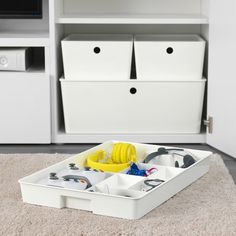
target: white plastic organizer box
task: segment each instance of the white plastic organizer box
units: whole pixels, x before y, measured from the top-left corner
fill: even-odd
[[[205,84],[206,79],[186,81],[185,80],[159,81],[139,81],[135,80],[125,81],[95,81],[91,82],[83,81],[73,81],[61,79],[61,84],[63,104],[65,127],[66,133],[76,134],[111,133],[131,133],[135,134],[139,133],[149,133],[153,134],[158,133],[200,133]]]
[[[58,208],[71,208],[84,210],[93,212],[95,214],[131,219],[139,219],[152,210],[169,199],[205,174],[209,168],[209,160],[212,153],[206,151],[190,150],[153,145],[112,141],[108,141],[89,150],[73,156],[66,160],[19,180],[21,187],[23,201],[27,203]]]
[[[110,35],[102,34],[104,35],[94,34],[87,35],[73,34],[75,35],[70,35],[62,41],[62,46],[64,69],[65,79],[70,80],[126,80],[130,79],[131,67],[133,44],[133,35]]]
[[[136,61],[137,79],[140,80],[195,80],[202,79],[203,69],[205,50],[205,42],[200,36],[196,35],[136,35],[134,41],[135,53]]]

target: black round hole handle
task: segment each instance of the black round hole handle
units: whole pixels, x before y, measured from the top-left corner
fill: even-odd
[[[166,50],[166,51],[168,54],[172,54],[174,51],[175,50],[171,47],[168,47]]]
[[[137,89],[133,87],[130,89],[130,93],[132,94],[136,94],[137,93]]]
[[[99,54],[101,51],[100,47],[95,47],[94,49],[94,53],[97,54]]]

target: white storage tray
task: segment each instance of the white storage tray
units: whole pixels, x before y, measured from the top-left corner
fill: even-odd
[[[75,34],[69,36],[62,41],[63,62],[64,66],[65,79],[72,80],[117,80],[129,80],[131,71],[131,65],[133,46],[133,35],[110,35],[102,34],[104,35],[95,34],[85,35]]]
[[[134,43],[135,50],[136,64],[137,74],[138,80],[178,80],[182,79],[191,80],[197,80],[202,78],[205,52],[205,42],[200,36],[196,35],[136,35]]]
[[[204,151],[188,150],[195,158],[198,161],[186,169],[172,167],[163,165],[139,164],[143,168],[147,169],[151,167],[157,168],[158,171],[147,177],[133,176],[122,173],[104,173],[104,180],[102,180],[86,190],[78,190],[67,187],[57,187],[48,185],[48,175],[52,172],[57,172],[59,176],[64,174],[68,171],[67,167],[69,163],[74,162],[79,166],[83,167],[86,159],[89,154],[101,149],[106,150],[110,150],[113,145],[117,141],[109,141],[89,150],[74,156],[66,160],[19,180],[21,187],[23,201],[27,203],[58,208],[71,208],[84,210],[93,212],[95,214],[131,219],[136,219],[140,218],[170,198],[205,174],[209,168],[209,159],[212,153]],[[140,162],[150,153],[157,151],[160,146],[143,144],[132,143],[136,147],[138,158]],[[165,182],[148,192],[141,191],[141,187],[145,179],[151,179],[156,178],[164,180]]]
[[[92,134],[96,133],[107,134],[115,133],[148,134],[164,134],[168,133],[181,134],[191,134],[200,133],[205,84],[206,80],[204,79],[193,81],[176,80],[168,81],[119,81],[96,81],[92,82],[82,81],[72,81],[61,79],[61,84],[66,133],[75,134]]]

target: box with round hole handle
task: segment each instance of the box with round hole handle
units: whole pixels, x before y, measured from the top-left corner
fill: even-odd
[[[71,134],[167,134],[195,134],[200,133],[206,79],[188,81],[184,80],[140,81],[141,80],[119,81],[85,81],[67,80],[63,78],[60,80],[61,86],[65,127],[66,133]]]
[[[68,164],[73,162],[82,169],[88,156],[99,150],[105,150],[108,152],[119,141],[108,141],[84,152],[80,153],[54,165],[19,180],[23,201],[30,204],[59,208],[71,208],[89,211],[95,214],[122,218],[129,219],[138,219],[142,217],[194,182],[208,172],[211,152],[187,149],[183,151],[189,153],[195,158],[196,162],[187,168],[176,167],[168,165],[167,167],[166,162],[159,161],[157,165],[153,163],[150,164],[142,163],[148,154],[158,151],[160,147],[165,148],[170,148],[161,146],[136,143],[129,143],[135,146],[137,153],[138,167],[146,170],[151,169],[156,169],[153,173],[147,176],[135,176],[126,174],[125,170],[118,173],[109,173],[103,172],[103,177],[97,183],[93,181],[93,185],[87,189],[81,190],[72,187],[55,185],[49,184],[48,179],[49,173],[55,172],[59,175],[64,175],[69,171],[67,168]],[[161,184],[148,190],[143,189],[145,181],[152,181],[156,179],[161,180]],[[96,172],[96,175],[102,172]]]
[[[65,79],[70,80],[126,80],[130,79],[131,67],[132,54],[133,48],[133,35],[119,34],[120,35],[115,34],[111,35],[105,34],[89,34],[85,35],[81,34],[74,34],[69,36],[62,40],[62,49],[64,69]]]
[[[174,35],[136,35],[134,39],[135,57],[136,61],[137,79],[140,80],[180,80],[178,79],[187,80],[198,80],[202,79],[203,74],[203,70],[205,51],[205,47],[206,43],[204,39],[197,35],[181,35],[178,34]]]

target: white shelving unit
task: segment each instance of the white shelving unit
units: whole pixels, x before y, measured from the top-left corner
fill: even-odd
[[[61,39],[71,33],[128,33],[132,34],[141,33],[187,33],[204,35],[204,38],[208,39],[208,29],[209,25],[208,8],[209,1],[193,0],[189,1],[183,0],[174,1],[152,0],[131,0],[127,1],[121,0],[101,0],[97,1],[93,0],[84,1],[80,0],[60,0],[56,1],[52,1],[50,6],[53,13],[50,19],[51,25],[51,31],[55,32],[53,54],[55,61],[54,70],[55,74],[53,103],[58,105],[58,98],[60,95],[60,85],[58,81],[63,72],[61,69],[62,62],[60,44]],[[61,97],[59,101],[59,106],[54,106],[53,113],[53,142],[58,143],[99,143],[111,139],[119,139],[130,141],[144,142],[173,143],[206,143],[206,132],[204,128],[200,134],[150,134],[146,133],[126,134],[108,134],[104,133],[84,134],[69,134],[65,133],[61,100]]]
[[[0,30],[0,47],[5,48],[13,48],[28,47],[32,48],[32,53],[33,57],[32,64],[27,71],[23,72],[7,71],[0,71],[0,98],[1,114],[0,131],[1,129],[0,140],[0,144],[43,143],[51,143],[51,127],[50,84],[50,45],[49,22],[49,11],[48,0],[43,0],[43,19],[39,20],[1,19]]]
[[[30,129],[42,129],[47,130],[41,140],[37,139],[37,132],[28,135],[28,139],[23,139],[20,132],[12,138],[7,138],[7,132],[10,128],[1,127],[0,143],[33,143],[47,142],[58,143],[99,143],[110,139],[125,140],[135,142],[164,143],[207,143],[229,154],[236,156],[235,146],[231,140],[236,140],[236,128],[234,124],[236,119],[236,105],[235,90],[236,84],[235,79],[236,43],[236,29],[235,25],[236,19],[235,12],[236,4],[235,0],[118,0],[44,0],[44,20],[23,20],[19,22],[14,20],[2,20],[0,26],[0,46],[5,47],[23,46],[42,47],[45,51],[45,66],[41,67],[34,66],[26,73],[6,72],[0,72],[0,82],[12,80],[6,88],[10,90],[14,80],[21,79],[48,81],[46,91],[41,91],[42,96],[47,98],[42,107],[47,107],[44,112],[38,109],[39,117],[36,123],[31,125]],[[116,133],[108,134],[104,133],[84,134],[69,134],[65,132],[60,84],[59,80],[63,75],[63,71],[61,51],[61,40],[68,35],[73,33],[130,34],[197,34],[202,36],[207,42],[204,72],[208,85],[205,100],[203,119],[208,119],[211,129],[207,130],[203,125],[201,134],[176,134],[142,133],[121,135]],[[52,130],[49,124],[39,123],[40,118],[51,117]],[[26,121],[17,122],[13,119],[16,128]],[[6,98],[1,97],[1,101],[5,100],[3,107],[7,104]],[[32,113],[32,107],[31,111],[21,110],[20,112]],[[49,105],[51,99],[51,110]],[[7,109],[2,113],[10,111]]]

